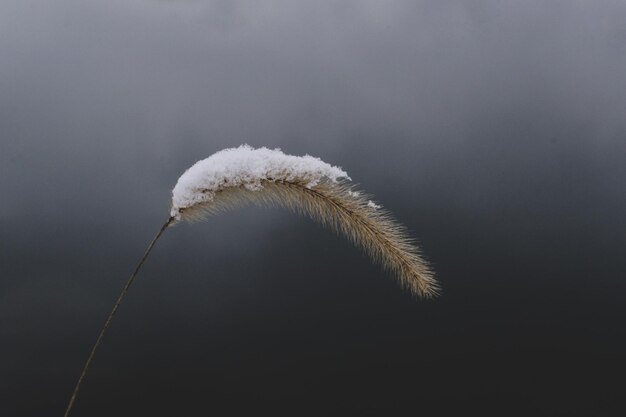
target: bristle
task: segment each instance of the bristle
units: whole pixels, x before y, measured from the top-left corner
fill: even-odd
[[[311,188],[303,182],[280,180],[263,180],[261,190],[251,190],[244,187],[230,187],[219,190],[211,201],[200,203],[180,210],[181,219],[193,221],[249,203],[261,205],[282,206],[306,215],[346,236],[356,245],[365,250],[371,258],[396,275],[400,284],[414,294],[423,297],[431,297],[438,294],[439,288],[427,263],[422,257],[418,248],[412,243],[403,226],[396,222],[388,212],[359,192],[355,192],[346,182],[322,181]]]

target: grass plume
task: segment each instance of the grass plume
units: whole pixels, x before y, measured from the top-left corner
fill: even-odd
[[[300,157],[283,154],[280,150],[256,149],[244,145],[238,148],[226,149],[196,163],[181,176],[173,190],[170,216],[153,239],[125,284],[102,328],[83,368],[66,409],[64,416],[69,417],[81,386],[86,376],[96,352],[126,294],[156,243],[167,228],[182,220],[199,220],[248,203],[284,207],[308,216],[346,236],[397,277],[401,285],[417,296],[428,297],[438,294],[438,286],[428,265],[421,256],[418,248],[408,236],[404,227],[392,219],[388,212],[351,187],[347,173],[339,168],[307,155]]]

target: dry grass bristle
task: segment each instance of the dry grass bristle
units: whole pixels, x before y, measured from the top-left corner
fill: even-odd
[[[211,201],[180,209],[181,219],[194,221],[250,203],[266,206],[280,206],[304,214],[346,236],[356,245],[362,248],[378,263],[395,274],[402,286],[420,297],[431,297],[438,294],[439,287],[430,268],[404,227],[395,221],[387,211],[374,204],[363,193],[354,191],[351,185],[346,182],[323,181],[310,188],[301,181],[270,180],[262,180],[262,190],[249,190],[244,187],[226,187],[216,191]]]

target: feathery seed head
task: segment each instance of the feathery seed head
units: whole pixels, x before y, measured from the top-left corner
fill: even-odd
[[[438,286],[431,271],[403,227],[394,220],[389,213],[362,193],[351,188],[349,175],[340,168],[326,163],[317,158],[308,155],[301,157],[283,154],[279,149],[272,150],[265,148],[254,149],[246,144],[237,148],[226,149],[196,163],[181,176],[173,190],[171,216],[175,221],[201,219],[208,215],[218,213],[246,203],[280,206],[305,214],[317,221],[345,235],[354,243],[362,248],[375,260],[395,274],[402,285],[421,297],[437,295]]]

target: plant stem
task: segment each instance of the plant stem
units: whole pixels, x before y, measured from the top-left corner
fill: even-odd
[[[64,417],[69,417],[71,411],[82,383],[87,373],[94,356],[109,326],[119,307],[126,295],[135,278],[157,241],[174,220],[171,216],[163,225],[157,234],[149,244],[144,254],[135,268],[133,272],[127,281],[116,301],[94,345],[84,366],[81,374],[75,387],[65,412]]]

